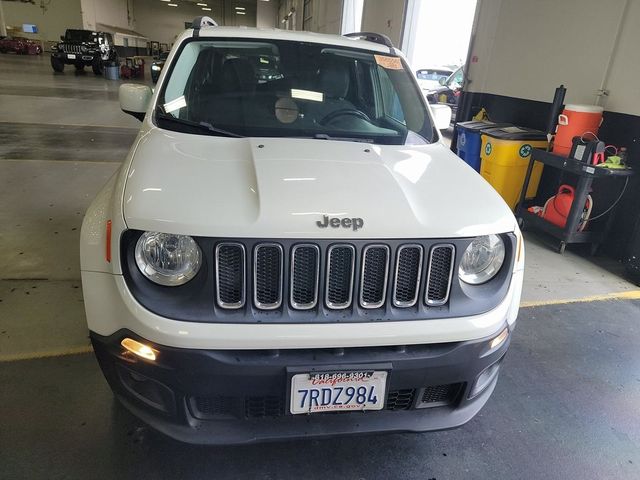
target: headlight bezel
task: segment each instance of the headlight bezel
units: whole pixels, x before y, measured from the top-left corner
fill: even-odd
[[[473,286],[477,286],[485,284],[497,277],[505,264],[505,260],[507,260],[507,246],[503,238],[497,234],[489,234],[475,237],[471,241],[460,257],[458,264],[457,274],[460,281],[467,285]],[[480,264],[472,270],[471,266],[465,269],[464,264],[466,258],[471,255],[474,251],[486,254],[487,247],[490,247],[490,258],[475,262]],[[485,248],[485,252],[479,251]]]
[[[194,278],[200,271],[203,261],[203,254],[201,249],[197,242],[191,236],[152,231],[144,231],[137,240],[134,247],[134,253],[135,265],[143,276],[157,285],[168,287],[178,287],[186,284]],[[192,257],[189,261],[189,267],[180,269],[172,273],[170,269],[163,268],[153,264],[153,260],[145,249],[153,240],[165,243],[177,239],[181,248],[185,249],[187,256]]]

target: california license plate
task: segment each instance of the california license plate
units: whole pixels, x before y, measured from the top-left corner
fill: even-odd
[[[347,372],[315,373],[296,374],[292,378],[290,412],[294,414],[319,413],[324,412],[343,411],[381,410],[384,405],[387,375],[387,371],[349,371]]]
[[[67,54],[67,58],[70,59],[76,59],[76,55],[74,54]]]

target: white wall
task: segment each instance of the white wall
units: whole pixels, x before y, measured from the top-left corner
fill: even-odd
[[[341,34],[342,20],[342,14],[343,4],[342,0],[314,0],[312,10],[313,14],[308,26],[305,24],[305,30],[322,33],[337,34]]]
[[[7,27],[16,27],[21,30],[23,23],[36,24],[40,32],[36,35],[23,34],[26,37],[40,39],[44,41],[59,41],[60,34],[62,36],[67,28],[75,28],[79,29],[83,27],[80,5],[80,0],[57,0],[50,2],[45,12],[41,9],[39,1],[34,4],[18,2],[2,2],[5,23]]]
[[[304,18],[304,0],[281,0],[278,12],[278,28],[293,30],[303,30],[320,33],[341,34],[342,10],[343,4],[342,0],[312,0],[310,4],[310,11],[311,15],[305,23]],[[295,8],[295,12],[285,24],[280,21],[290,12],[291,8]]]
[[[256,26],[259,28],[277,28],[278,18],[278,12],[279,2],[276,0],[264,1],[260,0],[256,0]]]
[[[394,45],[399,47],[401,42],[402,30],[405,7],[405,0],[365,0],[363,10],[362,31],[374,32],[384,34],[390,38]]]
[[[640,115],[640,44],[640,0],[629,0],[629,10],[623,15],[626,0],[480,0],[475,44],[472,51],[473,61],[468,69],[469,90],[541,101],[551,101],[555,87],[563,83],[567,88],[566,102],[592,104],[600,99],[597,95],[611,57],[611,72],[605,88],[610,91],[609,97],[602,97],[601,104],[610,111]],[[623,19],[619,45],[614,44],[621,20]]]
[[[135,30],[135,18],[133,0],[81,0],[83,20],[86,29],[92,30],[96,30],[96,24],[100,24],[127,29]]]

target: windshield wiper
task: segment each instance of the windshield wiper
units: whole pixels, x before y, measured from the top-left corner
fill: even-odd
[[[207,122],[195,122],[174,117],[160,112],[156,112],[156,118],[157,118],[163,121],[167,121],[177,125],[181,125],[193,129],[200,131],[207,132],[220,136],[236,138],[243,138],[243,136],[226,130],[215,127]]]
[[[331,136],[327,134],[316,134],[312,137],[315,139],[328,140],[344,141],[348,141],[364,143],[374,143],[374,140],[372,139],[353,137],[345,137]]]

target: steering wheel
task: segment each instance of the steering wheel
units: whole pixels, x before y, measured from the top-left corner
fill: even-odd
[[[364,112],[354,109],[347,108],[343,109],[340,109],[330,113],[323,117],[319,122],[319,124],[324,125],[341,116],[349,115],[357,117],[362,119],[370,123],[372,123],[370,118]]]

